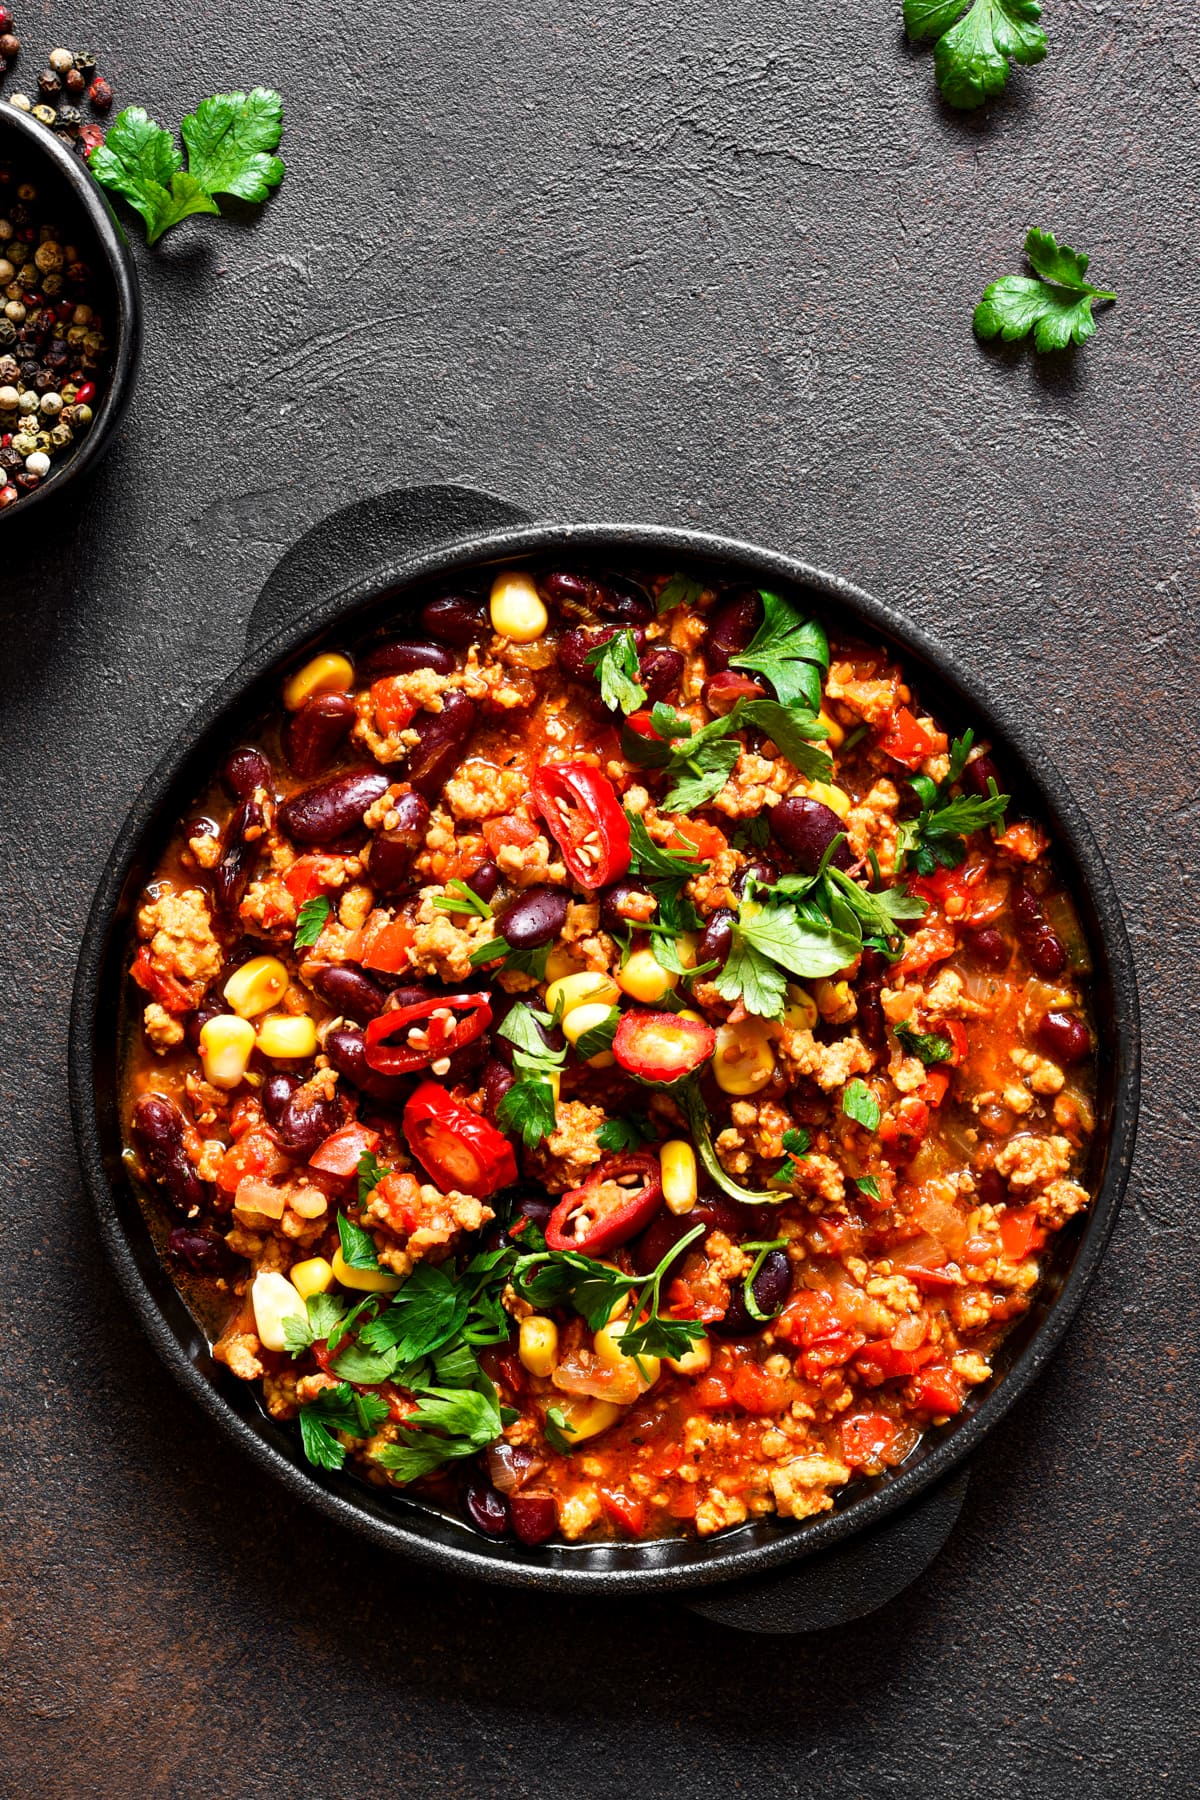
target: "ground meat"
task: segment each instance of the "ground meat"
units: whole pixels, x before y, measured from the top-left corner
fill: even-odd
[[[533,1161],[538,1165],[549,1191],[560,1193],[582,1185],[591,1169],[600,1162],[604,1153],[597,1141],[596,1134],[606,1117],[605,1108],[575,1100],[560,1101],[557,1108],[556,1128],[533,1155]]]
[[[997,1172],[1008,1180],[1012,1188],[1020,1190],[1043,1189],[1067,1171],[1071,1158],[1071,1147],[1067,1139],[1057,1136],[1045,1138],[1024,1135],[1011,1139],[997,1154],[994,1166]]]
[[[528,846],[504,845],[497,853],[496,860],[501,873],[518,888],[541,884],[566,885],[568,872],[561,860],[556,860],[549,840],[541,834]]]
[[[413,1176],[401,1175],[389,1182],[388,1190],[378,1187],[369,1199],[366,1210],[368,1218],[379,1223],[400,1240],[399,1244],[378,1243],[379,1264],[397,1275],[405,1275],[418,1263],[455,1242],[465,1232],[476,1231],[493,1217],[492,1209],[474,1197],[453,1189],[444,1195],[431,1184],[419,1184]]]
[[[817,1042],[812,1031],[805,1028],[794,1030],[784,1025],[780,1040],[780,1056],[798,1075],[811,1077],[826,1093],[841,1087],[855,1074],[869,1071],[873,1065],[873,1054],[853,1032],[829,1045]]]
[[[497,767],[480,759],[472,759],[462,764],[457,772],[445,785],[444,794],[446,802],[456,819],[480,821],[515,812],[528,794],[528,779],[523,771]]]
[[[882,679],[863,679],[858,677],[853,663],[833,661],[825,685],[826,700],[838,700],[854,717],[879,726],[889,721],[897,706],[899,678],[895,671]]]
[[[1052,1095],[1060,1092],[1065,1082],[1064,1074],[1057,1064],[1033,1052],[1015,1048],[1011,1053],[1011,1060],[1022,1072],[1029,1087],[1037,1094]]]
[[[221,971],[223,955],[213,932],[207,897],[200,889],[190,889],[180,893],[167,891],[138,910],[138,934],[148,942],[154,965],[164,974],[186,982],[208,983]]]
[[[385,764],[396,762],[406,756],[416,740],[416,734],[409,728],[385,734],[376,729],[373,702],[370,689],[357,696],[356,705],[357,716],[351,735],[366,747],[378,762]],[[406,701],[418,711],[423,710],[435,713],[442,711],[442,695],[449,684],[449,678],[431,669],[422,669],[387,678],[398,698]]]
[[[582,1536],[600,1518],[602,1509],[600,1498],[593,1488],[579,1487],[569,1494],[558,1498],[558,1524],[563,1536],[572,1541]]]
[[[214,1346],[213,1353],[215,1359],[226,1364],[235,1375],[244,1380],[251,1381],[263,1377],[264,1367],[258,1356],[260,1345],[257,1336],[252,1332],[243,1332],[221,1338]]]
[[[163,1054],[183,1041],[185,1033],[182,1023],[157,1002],[151,1002],[146,1005],[143,1015],[143,1027],[147,1040],[158,1054]]]
[[[1074,1181],[1059,1179],[1051,1182],[1033,1202],[1033,1210],[1041,1221],[1052,1228],[1057,1229],[1086,1206],[1089,1200],[1088,1192]]]
[[[846,816],[845,825],[851,849],[856,858],[865,858],[870,850],[874,849],[883,875],[894,871],[897,830],[895,816],[899,803],[899,792],[889,779],[879,779],[858,804],[850,808]]]
[[[834,1501],[826,1488],[844,1484],[850,1478],[850,1469],[846,1464],[821,1454],[813,1454],[793,1459],[770,1473],[770,1485],[777,1509],[782,1516],[798,1519],[831,1509]]]
[[[988,1002],[976,1000],[966,992],[963,977],[954,970],[943,969],[925,992],[925,1006],[933,1016],[948,1018],[969,1019],[987,1017],[993,1009]]]
[[[422,889],[409,956],[412,969],[448,983],[465,980],[476,974],[469,959],[473,950],[496,935],[492,922],[474,915],[448,913],[436,907],[434,901],[442,889]]]

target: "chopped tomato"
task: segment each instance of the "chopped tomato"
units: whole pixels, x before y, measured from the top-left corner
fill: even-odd
[[[1000,1236],[1005,1256],[1012,1262],[1020,1261],[1045,1244],[1045,1234],[1032,1207],[1026,1207],[1018,1210],[1006,1209],[1000,1218]]]
[[[288,1158],[282,1154],[274,1139],[264,1132],[252,1131],[224,1153],[217,1172],[216,1183],[223,1192],[234,1193],[243,1179],[248,1176],[262,1178],[285,1173],[290,1167]]]
[[[603,887],[627,872],[631,859],[629,824],[611,781],[588,763],[541,764],[534,773],[531,786],[533,800],[558,845],[573,880],[589,891]]]
[[[283,882],[293,900],[300,906],[333,885],[341,869],[340,859],[318,853],[302,855],[284,873]]]
[[[863,1468],[878,1468],[886,1462],[895,1445],[896,1429],[894,1421],[885,1414],[867,1411],[843,1419],[840,1425],[840,1434],[844,1461],[852,1467]]]
[[[917,1096],[929,1109],[934,1110],[941,1105],[951,1084],[951,1075],[946,1068],[931,1068],[917,1092]]]
[[[631,1497],[620,1490],[602,1486],[599,1490],[604,1509],[615,1522],[632,1536],[639,1537],[644,1533],[646,1521],[646,1506],[643,1500]]]
[[[371,936],[369,944],[359,956],[363,967],[390,973],[399,973],[408,967],[408,953],[414,939],[414,928],[407,920],[399,919],[385,924]]]
[[[925,1346],[909,1351],[897,1349],[888,1339],[866,1344],[854,1354],[855,1371],[871,1385],[877,1385],[886,1380],[913,1375],[936,1354],[931,1347]]]
[[[929,1126],[929,1105],[915,1094],[904,1097],[883,1115],[878,1130],[879,1142],[890,1161],[905,1161],[914,1156],[926,1136]]]
[[[402,675],[384,676],[372,684],[370,692],[376,726],[381,735],[390,736],[402,731],[410,724],[418,709],[416,701],[408,696],[403,685],[406,677]]]
[[[169,1013],[182,1014],[195,1009],[203,990],[200,983],[186,983],[154,964],[149,946],[144,944],[138,951],[130,971],[133,980],[146,991]]]
[[[722,1410],[730,1406],[732,1398],[732,1378],[729,1372],[712,1371],[703,1377],[695,1385],[693,1392],[694,1401],[702,1409],[708,1411]]]
[[[787,1403],[787,1381],[770,1373],[759,1363],[752,1361],[741,1364],[735,1371],[732,1386],[732,1402],[743,1411],[755,1415],[777,1414]]]
[[[482,834],[493,856],[505,847],[527,848],[535,842],[540,834],[536,825],[528,818],[519,814],[510,814],[487,820],[482,827]]]
[[[915,770],[930,756],[945,748],[947,738],[924,721],[918,721],[908,708],[901,706],[894,715],[888,732],[879,742],[879,749],[909,769]]]
[[[344,1126],[325,1139],[309,1159],[310,1166],[338,1177],[350,1177],[356,1173],[360,1159],[377,1148],[380,1138],[378,1133],[356,1123]]]
[[[801,1362],[804,1374],[808,1380],[816,1382],[829,1370],[844,1365],[864,1343],[864,1335],[859,1331],[843,1333],[815,1344],[803,1352]]]
[[[386,1221],[395,1231],[409,1235],[416,1229],[419,1217],[417,1207],[420,1185],[416,1177],[406,1172],[392,1172],[385,1175],[376,1186],[371,1196],[373,1210],[380,1207],[386,1216]]]
[[[696,859],[710,861],[721,855],[728,847],[728,840],[717,827],[692,817],[681,817],[676,819],[673,835],[665,848],[677,854],[692,854]],[[676,839],[682,840],[685,850],[680,850]]]
[[[918,1410],[926,1410],[936,1414],[954,1414],[961,1410],[963,1399],[962,1383],[947,1364],[934,1364],[923,1370],[913,1384],[914,1397],[913,1404]]]
[[[675,1492],[670,1503],[669,1510],[672,1517],[682,1520],[694,1518],[697,1507],[697,1498],[694,1486],[689,1484],[680,1486]]]
[[[668,1293],[668,1304],[666,1310],[672,1318],[692,1320],[710,1323],[724,1317],[724,1310],[710,1300],[697,1299],[685,1278],[677,1277],[671,1281]]]
[[[807,1347],[826,1339],[836,1338],[843,1330],[835,1312],[831,1298],[827,1294],[809,1289],[800,1289],[790,1297],[773,1325],[775,1335],[797,1346]]]

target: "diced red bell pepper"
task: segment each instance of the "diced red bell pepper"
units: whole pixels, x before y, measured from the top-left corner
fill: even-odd
[[[945,737],[917,719],[908,708],[902,706],[896,711],[887,734],[879,741],[878,748],[910,770],[915,770],[929,757],[945,747]]]
[[[943,1103],[951,1083],[951,1075],[947,1069],[934,1067],[929,1070],[924,1081],[916,1091],[919,1099],[933,1111]]]
[[[333,886],[341,868],[341,859],[319,853],[301,855],[283,874],[283,883],[298,907]]]
[[[133,980],[146,991],[169,1013],[178,1015],[194,1010],[204,990],[201,983],[184,983],[169,972],[161,969],[154,964],[149,946],[144,944],[138,951],[130,971]]]
[[[369,943],[359,958],[363,967],[389,973],[401,973],[409,966],[408,952],[414,940],[414,928],[406,919],[393,920],[373,934]]]
[[[370,695],[376,726],[381,735],[390,736],[402,731],[410,724],[418,709],[417,703],[405,692],[403,675],[391,675],[380,678],[371,685]]]
[[[356,1174],[360,1159],[376,1149],[380,1141],[380,1134],[356,1122],[342,1127],[324,1140],[309,1159],[310,1166],[329,1174],[346,1179]]]
[[[224,1153],[217,1171],[216,1184],[223,1192],[234,1193],[245,1177],[264,1178],[285,1173],[292,1166],[273,1138],[265,1132],[256,1130],[248,1133]]]
[[[1035,1250],[1043,1247],[1046,1241],[1046,1235],[1032,1207],[1018,1209],[1005,1209],[1000,1219],[1000,1237],[1006,1258],[1014,1262],[1022,1261]]]
[[[634,1537],[639,1537],[644,1533],[646,1521],[646,1506],[644,1500],[632,1497],[617,1489],[601,1486],[600,1497],[605,1510],[617,1525]]]
[[[935,1414],[953,1415],[962,1409],[963,1397],[962,1384],[949,1365],[933,1364],[921,1371],[913,1385],[913,1406],[918,1410],[925,1410]]]

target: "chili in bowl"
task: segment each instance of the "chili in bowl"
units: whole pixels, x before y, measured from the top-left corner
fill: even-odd
[[[330,642],[282,671],[275,703],[235,742],[166,845],[139,899],[127,954],[130,1025],[120,1093],[127,1163],[151,1209],[167,1208],[166,1261],[210,1331],[214,1354],[321,1471],[347,1470],[377,1494],[421,1495],[487,1539],[585,1544],[710,1537],[756,1520],[816,1518],[905,1467],[990,1388],[1012,1325],[1039,1304],[1054,1243],[1088,1214],[1097,1088],[1090,952],[1049,826],[1012,793],[1003,754],[970,719],[947,718],[896,650],[813,610],[801,593],[660,561],[578,561],[515,564],[437,585],[404,624]]]

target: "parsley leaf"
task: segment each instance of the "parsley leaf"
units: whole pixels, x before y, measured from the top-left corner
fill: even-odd
[[[621,1016],[618,1008],[612,1007],[602,1021],[582,1034],[577,1040],[574,1046],[577,1056],[584,1061],[609,1051]]]
[[[965,838],[975,832],[1003,822],[1010,796],[999,794],[994,781],[989,779],[989,796],[951,796],[950,788],[960,777],[974,740],[970,729],[951,745],[949,774],[937,785],[926,776],[913,777],[911,784],[923,804],[918,819],[902,822],[897,833],[895,864],[899,870],[907,859],[920,875],[932,874],[938,867],[955,868],[965,860],[967,852]]]
[[[682,852],[676,852],[654,843],[642,818],[625,810],[630,832],[631,856],[631,873],[638,876],[661,878],[679,884],[707,871],[709,864],[696,858],[694,850],[690,845]]]
[[[345,1313],[345,1302],[340,1296],[330,1293],[318,1293],[307,1297],[306,1306],[308,1321],[314,1342],[328,1339],[335,1326],[340,1323]]]
[[[864,1196],[877,1202],[882,1201],[877,1178],[872,1175],[856,1178],[855,1185]]]
[[[781,1016],[787,987],[780,969],[805,979],[830,977],[854,961],[861,949],[861,939],[842,930],[818,914],[803,914],[793,906],[777,903],[765,904],[752,897],[745,897],[732,928],[732,949],[724,967],[714,979],[719,992],[728,1000],[742,999],[748,1011],[772,1019]]]
[[[793,1128],[784,1133],[782,1141],[783,1147],[789,1154],[788,1158],[770,1179],[775,1182],[786,1184],[795,1180],[798,1173],[798,1164],[809,1152],[811,1145],[811,1135],[805,1128]]]
[[[726,784],[738,760],[742,747],[736,740],[723,736],[716,741],[701,742],[702,732],[689,741],[672,770],[674,783],[662,802],[662,810],[669,812],[690,812],[702,806],[719,794]],[[715,723],[724,728],[724,722],[720,720]]]
[[[331,900],[324,896],[316,896],[304,902],[298,912],[294,937],[294,948],[298,950],[315,944],[320,937],[332,912]]]
[[[492,909],[489,903],[480,896],[464,881],[453,878],[446,886],[446,892],[434,898],[432,904],[435,909],[454,914],[466,914],[486,918],[492,918]]]
[[[112,192],[119,193],[143,218],[151,245],[182,219],[197,213],[219,214],[214,193],[229,193],[246,200],[261,201],[283,177],[283,163],[273,152],[282,131],[282,101],[275,91],[256,87],[249,95],[240,92],[212,97],[185,118],[180,129],[189,153],[190,169],[183,171],[181,154],[170,133],[154,122],[140,106],[122,110],[88,164],[96,179]]]
[[[660,615],[678,605],[695,605],[704,592],[704,584],[698,579],[682,573],[676,573],[668,581],[659,595],[656,609]]]
[[[342,1257],[348,1268],[360,1270],[377,1270],[379,1266],[374,1240],[367,1231],[351,1222],[343,1213],[339,1212],[337,1221]]]
[[[360,1205],[365,1206],[374,1190],[389,1172],[377,1159],[372,1152],[364,1152],[357,1163],[358,1189],[358,1197]]]
[[[715,978],[715,985],[724,998],[734,1001],[741,998],[747,1012],[766,1019],[781,1018],[786,1004],[786,975],[774,962],[744,939],[734,926],[731,945],[724,967]]]
[[[763,621],[745,651],[729,656],[730,666],[750,670],[766,677],[774,688],[778,702],[785,704],[801,699],[815,715],[821,704],[821,671],[829,667],[829,646],[824,630],[817,621],[804,618],[781,596],[766,590],[760,590],[764,611]]]
[[[295,1359],[310,1347],[315,1339],[309,1318],[289,1313],[282,1319],[282,1325],[285,1347]]]
[[[496,1120],[502,1130],[520,1136],[526,1148],[533,1148],[555,1130],[557,1113],[553,1086],[543,1075],[521,1077],[509,1088],[496,1107]]]
[[[845,1115],[861,1125],[867,1130],[873,1132],[878,1128],[881,1116],[880,1104],[874,1094],[861,1079],[855,1078],[844,1086],[842,1094],[842,1110]]]
[[[975,108],[1004,89],[1011,61],[1030,66],[1044,59],[1048,42],[1038,22],[1042,13],[1039,0],[904,0],[904,24],[912,42],[935,40],[935,71],[941,93],[950,106],[967,110]]]
[[[603,705],[628,715],[644,706],[647,698],[646,690],[638,682],[639,660],[636,644],[632,630],[626,627],[616,630],[611,636],[588,653],[585,660],[596,671]]]
[[[828,780],[833,767],[827,753],[813,746],[826,732],[805,699],[799,696],[791,702],[740,699],[728,713],[695,731],[690,722],[663,706],[653,708],[652,721],[660,738],[671,742],[663,765],[676,782],[660,806],[664,812],[689,812],[711,800],[721,790],[735,766],[742,747],[736,735],[747,726],[755,726],[772,739],[789,762],[810,779]],[[819,705],[820,685],[817,678],[817,697]]]
[[[379,1449],[373,1460],[405,1485],[449,1461],[473,1455],[499,1437],[503,1424],[495,1388],[489,1381],[485,1388],[422,1388],[417,1392],[418,1406],[406,1419],[403,1440]]]
[[[399,1358],[393,1349],[375,1353],[357,1342],[346,1346],[333,1363],[332,1370],[339,1378],[356,1384],[375,1385],[390,1378],[394,1372]]]
[[[332,1435],[336,1430],[361,1439],[373,1435],[389,1416],[388,1404],[377,1396],[356,1394],[347,1382],[342,1382],[335,1388],[324,1389],[312,1403],[301,1407],[299,1417],[302,1443],[306,1457],[317,1466],[332,1470],[341,1469],[345,1459],[345,1449]]]
[[[502,959],[504,968],[531,975],[537,981],[543,980],[550,946],[546,945],[534,948],[515,948],[502,936],[497,936],[478,944],[469,956],[469,963],[474,969]]]
[[[953,1055],[953,1045],[949,1039],[937,1033],[919,1033],[909,1021],[902,1021],[894,1027],[896,1037],[903,1047],[928,1067],[951,1059]]]
[[[1065,245],[1059,246],[1053,234],[1034,229],[1028,233],[1024,250],[1037,278],[1016,275],[1003,277],[989,285],[974,312],[974,328],[980,339],[989,340],[1001,335],[1006,342],[1022,339],[1032,330],[1036,349],[1042,352],[1064,349],[1072,342],[1081,345],[1095,333],[1094,306],[1115,301],[1116,293],[1096,289],[1085,280],[1089,258]]]
[[[653,1141],[655,1134],[645,1115],[633,1115],[623,1118],[610,1118],[605,1120],[596,1132],[596,1140],[600,1147],[611,1152],[640,1148],[643,1143]]]

